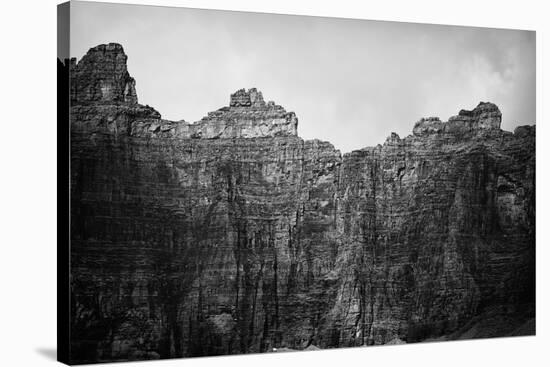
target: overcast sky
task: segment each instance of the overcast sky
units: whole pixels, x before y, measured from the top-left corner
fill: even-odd
[[[317,138],[330,141],[343,152],[383,143],[392,131],[403,137],[409,135],[415,122],[424,116],[438,116],[444,121],[463,108],[472,109],[481,101],[496,102],[503,114],[503,129],[512,130],[518,125],[535,124],[535,32],[524,31],[295,16],[84,2],[71,2],[71,56],[81,58],[89,48],[103,43],[116,42],[122,44],[128,57],[128,70],[135,79],[139,102],[154,107],[167,119],[195,122],[209,112],[229,104],[229,94],[239,89],[257,87],[267,100],[272,100],[298,115],[298,134],[305,139]]]

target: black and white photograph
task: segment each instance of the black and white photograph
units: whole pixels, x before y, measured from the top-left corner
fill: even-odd
[[[97,3],[75,1],[64,5],[70,15],[69,57],[59,60],[59,75],[66,77],[70,131],[70,270],[68,363],[81,363],[281,352],[496,337],[535,335],[535,116],[535,32],[529,31]]]
[[[549,34],[543,8],[533,2],[398,0],[355,2],[171,0],[83,0],[31,2],[3,7],[3,97],[2,190],[2,246],[1,365],[16,366],[112,364],[197,367],[405,365],[410,366],[543,365],[548,329],[547,261],[548,147],[547,107]]]

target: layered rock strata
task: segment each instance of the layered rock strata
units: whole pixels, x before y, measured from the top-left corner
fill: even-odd
[[[436,118],[421,119],[414,127],[412,135],[402,138],[393,133],[384,144],[341,155],[329,142],[305,141],[297,136],[297,116],[272,102],[266,103],[257,89],[240,90],[231,95],[229,104],[193,124],[164,120],[153,108],[138,104],[134,81],[128,74],[125,55],[120,44],[95,46],[80,62],[71,61],[71,294],[71,358],[75,362],[145,359],[355,346],[534,333],[535,187],[535,126],[524,126],[511,133],[500,129],[501,113],[493,103],[483,103],[444,122]]]

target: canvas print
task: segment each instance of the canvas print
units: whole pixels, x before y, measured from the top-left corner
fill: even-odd
[[[71,364],[363,347],[392,344],[535,335],[535,31],[497,29],[71,1],[59,6],[58,112],[59,156],[59,360]]]

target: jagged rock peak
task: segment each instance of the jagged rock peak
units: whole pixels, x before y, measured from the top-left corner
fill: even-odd
[[[296,136],[298,120],[294,112],[288,112],[281,106],[271,101],[266,103],[261,92],[255,88],[240,89],[230,95],[230,105],[209,113],[199,121],[186,127],[191,137],[196,138],[225,138],[289,136]]]
[[[501,112],[498,107],[494,104],[489,102],[480,102],[477,107],[470,111],[464,109],[460,111],[458,116],[453,117],[450,119],[459,120],[470,120],[475,123],[474,126],[476,128],[500,128],[501,120],[502,116]]]
[[[230,96],[230,107],[265,107],[266,104],[263,98],[262,93],[255,88],[252,88],[247,91],[243,88],[238,90]]]
[[[443,122],[437,117],[421,118],[415,125],[413,129],[413,134],[417,136],[427,135],[441,133],[446,133],[461,134],[493,129],[500,129],[502,115],[499,109],[495,104],[488,102],[480,102],[477,107],[472,110],[460,110],[457,116],[452,116],[447,122]]]
[[[87,55],[91,55],[99,53],[104,53],[102,54],[108,53],[121,54],[125,56],[126,57],[123,47],[121,44],[112,42],[113,43],[104,44],[100,44],[94,47],[90,48],[88,52],[87,51]]]
[[[399,143],[401,140],[398,134],[394,132],[392,132],[386,139],[386,144],[390,144]]]
[[[118,43],[100,44],[90,49],[87,53],[76,65],[72,62],[71,69],[71,99],[74,104],[85,103],[119,103],[138,104],[137,96],[135,88],[135,81],[129,74],[127,68],[127,57],[122,46]]]

